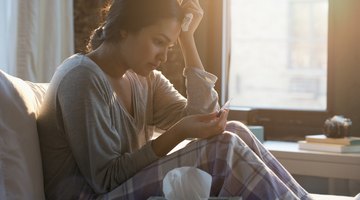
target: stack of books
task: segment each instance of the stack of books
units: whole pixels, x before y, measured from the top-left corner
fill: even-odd
[[[320,151],[328,152],[347,153],[360,153],[360,137],[355,137],[333,138],[329,138],[324,135],[307,135],[304,141],[300,141],[298,142],[299,146],[299,149],[307,150]]]

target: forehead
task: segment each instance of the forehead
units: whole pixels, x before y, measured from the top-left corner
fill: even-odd
[[[140,31],[140,34],[147,34],[151,36],[162,35],[167,37],[171,42],[175,42],[177,39],[180,33],[181,27],[179,22],[175,19],[161,19],[156,23],[152,25],[148,26],[144,28]]]

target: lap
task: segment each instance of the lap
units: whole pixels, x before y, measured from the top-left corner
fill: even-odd
[[[158,160],[139,172],[115,189],[107,194],[101,197],[105,199],[109,198],[110,199],[116,198],[117,199],[142,199],[146,196],[162,196],[162,181],[167,172],[177,167],[190,166],[199,168],[209,173],[214,177],[213,163],[218,163],[218,167],[223,169],[217,171],[224,173],[229,170],[223,170],[228,168],[226,154],[232,146],[231,144],[235,145],[235,141],[240,139],[239,137],[231,133],[225,133],[209,139],[193,141],[184,148]],[[225,176],[220,174],[216,175],[217,176]],[[241,143],[245,146],[247,144]]]
[[[184,148],[158,160],[142,170],[115,189],[107,194],[99,197],[102,199],[146,199],[151,196],[162,196],[162,181],[167,172],[178,167],[189,166],[196,167],[209,173],[213,178],[212,182],[211,195],[215,196],[223,194],[226,196],[237,196],[244,193],[246,196],[256,195],[260,197],[282,194],[293,195],[284,184],[272,171],[267,165],[271,162],[277,163],[271,155],[256,139],[246,127],[246,126],[238,122],[229,122],[224,133],[208,139],[193,141]],[[275,172],[284,172],[282,167],[276,167]],[[279,192],[278,194],[274,195],[274,191]]]

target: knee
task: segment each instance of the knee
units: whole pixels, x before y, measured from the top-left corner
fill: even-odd
[[[237,135],[231,132],[225,131],[223,133],[218,136],[218,140],[221,141],[231,141],[237,139],[238,137]]]
[[[234,132],[239,132],[237,131],[244,132],[251,132],[247,126],[241,122],[239,121],[232,120],[227,122],[225,130],[227,131]]]
[[[226,126],[225,130],[233,133],[237,135],[247,144],[251,146],[253,144],[256,137],[254,135],[246,125],[238,121],[229,121]]]
[[[232,132],[226,131],[225,130],[222,134],[218,135],[211,139],[216,140],[217,146],[223,146],[227,148],[231,146],[233,145],[231,144],[236,144],[241,140],[239,136],[236,134]]]

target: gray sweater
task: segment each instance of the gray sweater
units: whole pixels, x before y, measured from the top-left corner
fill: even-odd
[[[190,114],[203,113],[208,113],[218,109],[218,95],[213,88],[216,80],[215,76],[202,70],[189,68],[184,70],[187,88],[187,99],[178,93],[167,79],[158,71],[153,71],[148,77],[142,77],[131,71],[126,72],[131,84],[134,115],[130,115],[118,101],[116,95],[102,70],[89,58],[80,54],[76,54],[66,60],[59,66],[52,79],[41,108],[38,120],[38,128],[41,147],[46,195],[48,199],[70,199],[83,192],[102,194],[110,191],[131,177],[146,166],[158,159],[151,147],[151,138],[155,127],[166,130],[183,117]]]

